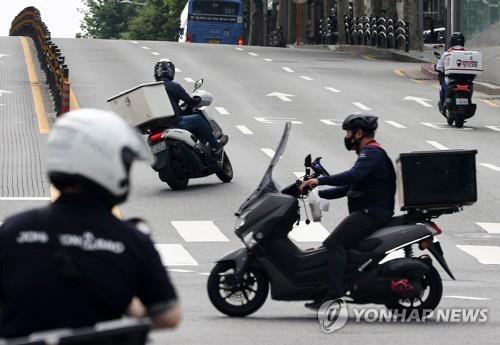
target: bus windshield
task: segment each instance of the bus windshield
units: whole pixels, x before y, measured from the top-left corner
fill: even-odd
[[[235,2],[223,1],[194,1],[192,5],[192,14],[201,14],[222,15],[238,15],[239,9],[239,4]]]

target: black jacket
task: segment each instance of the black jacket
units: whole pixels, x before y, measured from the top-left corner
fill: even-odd
[[[390,159],[382,148],[374,141],[361,149],[357,160],[351,169],[342,173],[318,178],[319,185],[331,185],[337,187],[320,191],[319,196],[326,199],[335,199],[347,196],[350,213],[362,210],[376,217],[381,218],[391,217],[394,213],[396,184],[396,177],[394,167]]]
[[[170,100],[172,107],[177,118],[182,115],[182,110],[179,104],[180,100],[184,101],[184,102],[190,106],[194,106],[198,105],[200,101],[191,97],[185,90],[181,85],[176,82],[167,79],[163,79],[164,86]]]

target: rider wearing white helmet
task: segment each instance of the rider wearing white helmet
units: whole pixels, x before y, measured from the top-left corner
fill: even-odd
[[[0,321],[0,337],[17,337],[48,329],[86,327],[98,322],[122,317],[133,299],[141,302],[144,312],[150,316],[157,327],[175,327],[179,321],[180,313],[175,290],[150,237],[129,222],[121,221],[112,215],[110,208],[126,200],[130,190],[130,167],[135,159],[152,163],[153,158],[149,148],[136,131],[114,113],[92,109],[83,109],[66,114],[56,122],[48,139],[47,150],[47,168],[50,181],[61,191],[60,197],[49,206],[20,213],[5,220],[0,229],[0,303],[3,308]],[[143,316],[137,310],[134,316]]]

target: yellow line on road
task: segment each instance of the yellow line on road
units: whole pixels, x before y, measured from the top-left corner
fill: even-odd
[[[413,81],[419,84],[424,84],[424,82],[422,80],[412,79]]]
[[[23,49],[25,61],[26,64],[34,102],[35,110],[37,116],[39,132],[42,134],[49,134],[49,129],[48,122],[46,117],[44,104],[39,82],[37,76],[29,43],[27,37],[20,37]]]
[[[374,57],[369,55],[362,55],[363,58],[367,60],[373,61],[377,61],[378,60]]]
[[[392,71],[394,72],[394,73],[401,77],[405,77],[405,72],[404,74],[403,70],[399,69],[396,69]]]
[[[492,107],[496,107],[496,108],[500,107],[499,105],[498,105],[493,101],[489,100],[485,100],[483,99],[482,101],[487,104],[491,106]]]

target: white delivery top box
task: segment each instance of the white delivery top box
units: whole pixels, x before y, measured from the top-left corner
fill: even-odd
[[[468,74],[479,75],[483,71],[482,60],[482,53],[474,51],[452,51],[447,53],[444,63],[445,75],[454,74]]]
[[[112,110],[126,120],[132,125],[138,127],[143,130],[147,128],[153,123],[173,117],[175,114],[166,91],[162,82],[156,82],[139,85],[131,89],[112,97],[107,100],[110,104]]]

